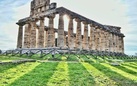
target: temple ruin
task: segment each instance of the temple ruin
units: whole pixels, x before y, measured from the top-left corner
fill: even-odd
[[[19,25],[18,37],[17,42],[17,48],[42,48],[57,47],[61,48],[80,49],[102,51],[113,52],[120,53],[124,53],[124,34],[122,34],[120,30],[122,28],[120,27],[107,25],[103,25],[97,22],[87,18],[81,15],[74,12],[63,7],[58,7],[57,9],[56,3],[50,3],[50,0],[35,0],[31,1],[31,9],[30,16],[22,19],[15,23]],[[66,15],[69,17],[68,27],[68,31],[65,31],[64,23],[64,19],[63,16]],[[54,28],[54,18],[57,16],[55,15],[59,15],[58,24],[58,28]],[[77,25],[76,29],[76,33],[74,33],[74,23],[75,21]],[[50,23],[46,26],[44,22],[45,22],[45,18],[48,18],[48,23]],[[83,25],[84,31],[82,35],[82,23]],[[56,32],[58,36],[56,38],[55,34]],[[38,25],[37,23],[39,20],[40,24]],[[87,34],[90,33],[90,35]]]

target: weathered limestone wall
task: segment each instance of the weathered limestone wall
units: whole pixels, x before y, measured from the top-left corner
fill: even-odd
[[[37,18],[42,14],[40,13],[46,12],[49,8],[50,0],[33,0],[31,3],[31,9],[30,16],[32,16],[36,18]]]

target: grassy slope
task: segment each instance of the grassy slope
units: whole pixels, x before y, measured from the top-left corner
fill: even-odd
[[[69,75],[70,79],[69,84],[70,82],[70,86],[93,86],[95,83],[93,76],[89,74],[87,70],[86,70],[82,64],[78,63],[68,63]]]
[[[128,62],[124,63],[120,66],[112,66],[106,63],[93,63],[94,58],[91,62],[90,60],[92,59],[89,59],[85,57],[79,59],[87,62],[73,63],[68,63],[64,61],[59,62],[55,62],[37,63],[28,63],[16,65],[0,65],[0,84],[1,84],[4,86],[8,85],[9,86],[46,86],[44,85],[53,86],[65,86],[63,85],[71,86],[137,86],[137,68],[136,66],[137,62]]]
[[[23,64],[17,65],[16,67],[12,68],[10,68],[6,70],[2,73],[0,73],[0,85],[3,86],[8,85],[12,83],[16,80],[20,78],[20,77],[25,75],[27,73],[33,69],[38,65],[40,64],[38,63],[25,63]]]
[[[54,71],[56,71],[56,67],[58,63],[42,63],[29,72],[15,81],[11,84],[8,86],[45,86],[51,76],[53,75]]]

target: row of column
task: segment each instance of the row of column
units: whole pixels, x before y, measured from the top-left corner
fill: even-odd
[[[63,14],[60,14],[59,17],[59,21],[58,30],[57,47],[68,47],[74,49],[74,48],[79,49],[86,49],[102,51],[117,52],[125,53],[124,52],[124,44],[123,37],[117,35],[104,30],[103,29],[98,27],[99,26],[92,26],[94,25],[90,24],[90,36],[88,36],[88,25],[89,25],[85,20],[84,22],[77,18],[75,19],[77,23],[77,26],[76,37],[74,36],[73,29],[74,29],[73,20],[74,18],[70,16],[69,15],[68,30],[68,34],[65,34],[64,31],[64,23]],[[36,21],[28,22],[30,23],[25,24],[24,42],[24,44],[23,48],[38,48],[51,47],[55,47],[55,38],[54,23],[54,19],[55,15],[53,15],[48,17],[49,19],[49,27],[47,31],[45,31],[44,22],[44,18],[41,18],[40,21],[40,25],[38,29],[38,39],[36,36],[36,30],[37,28]],[[20,25],[19,28],[18,43],[17,47],[20,48],[22,48],[22,44],[23,36],[22,38],[23,32],[23,25]],[[82,30],[81,25],[82,21],[84,25],[84,31],[83,38],[81,34]]]

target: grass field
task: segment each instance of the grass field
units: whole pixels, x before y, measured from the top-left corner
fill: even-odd
[[[0,64],[0,86],[137,86],[137,62],[122,62],[120,66],[113,66],[108,63],[110,62],[105,61],[100,58],[97,60],[93,58],[86,57],[82,55],[79,56],[79,57],[71,55],[70,58],[66,58],[65,56],[59,57],[59,60],[56,59],[58,61],[51,61],[55,59],[46,57],[45,56],[44,62],[38,62],[40,61],[34,62],[30,62],[19,64],[6,64],[4,65]],[[16,57],[12,57],[0,56],[0,61],[9,61],[23,59],[23,58]],[[44,59],[37,59],[42,61]],[[37,58],[35,57],[37,56],[33,57],[31,58]],[[46,59],[48,58],[49,60]]]

